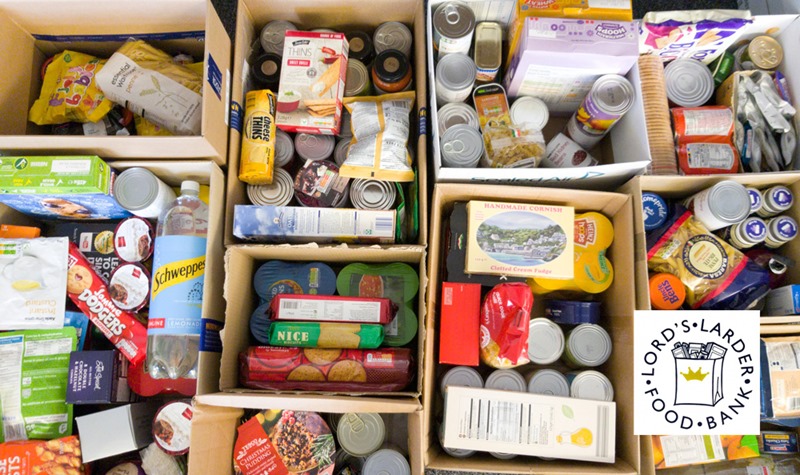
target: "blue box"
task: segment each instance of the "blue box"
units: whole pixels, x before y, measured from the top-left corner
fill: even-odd
[[[767,296],[766,301],[765,316],[784,316],[800,314],[800,285],[787,285],[770,291]]]
[[[66,400],[68,404],[102,404],[131,402],[135,397],[127,383],[127,365],[121,353],[116,350],[107,350],[105,351],[87,351],[73,352],[70,357],[69,377],[68,382]]]

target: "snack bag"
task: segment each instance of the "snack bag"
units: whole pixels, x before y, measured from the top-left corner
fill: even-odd
[[[545,156],[546,146],[541,130],[531,128],[526,125],[518,126],[490,126],[484,128],[485,153],[481,163],[486,167],[497,168],[513,167],[518,168],[536,168]]]
[[[71,475],[81,475],[88,473],[83,464],[81,458],[80,442],[77,436],[70,436],[47,441],[42,440],[11,442],[0,444],[0,473],[38,475],[58,474]]]
[[[168,130],[155,124],[149,120],[145,119],[138,115],[134,115],[134,122],[136,130],[136,135],[143,136],[173,136],[174,134]]]
[[[483,302],[481,313],[480,340],[480,353],[481,361],[489,366],[496,368],[512,368],[529,363],[528,350],[529,323],[534,298],[530,288],[525,283],[504,283],[496,286],[487,294]]]
[[[50,64],[46,65],[40,96],[34,103],[29,112],[29,120],[39,125],[59,124],[69,122],[87,123],[100,121],[112,108],[113,104],[99,88],[94,78],[107,61],[82,53],[67,50],[55,56]]]

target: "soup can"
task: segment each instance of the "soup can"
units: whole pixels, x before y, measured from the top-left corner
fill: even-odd
[[[562,358],[570,367],[595,367],[600,365],[607,361],[611,354],[612,348],[612,342],[610,337],[606,331],[601,326],[592,324],[582,324],[572,329],[568,334],[564,353]]]
[[[751,207],[750,214],[756,214],[762,209],[764,200],[761,191],[755,188],[747,187],[750,199]]]
[[[789,210],[793,203],[793,194],[790,189],[782,185],[777,185],[768,189],[763,192],[763,203],[762,207],[757,213],[760,217],[765,218],[775,216]]]
[[[349,151],[351,138],[343,138],[338,141],[334,150],[334,162],[340,167],[343,165],[347,158],[347,155]]]
[[[549,121],[549,110],[546,104],[540,99],[529,96],[523,96],[516,99],[513,103],[509,112],[512,123],[519,126],[523,124],[528,124],[532,127],[542,131]]]
[[[485,383],[485,389],[491,389],[520,392],[527,392],[527,383],[520,373],[511,369],[497,369],[490,374]]]
[[[269,185],[247,185],[247,195],[252,204],[262,206],[288,206],[291,202],[294,195],[294,183],[290,174],[285,170],[281,168],[277,168],[274,172],[273,183]]]
[[[391,449],[381,449],[369,456],[360,475],[410,475],[411,471],[407,459],[400,453]]]
[[[444,424],[440,424],[438,428],[438,435],[441,446],[444,452],[453,457],[458,458],[467,458],[475,454],[474,450],[465,449],[449,448],[444,445]]]
[[[432,20],[433,36],[433,47],[438,53],[439,59],[448,54],[455,53],[468,54],[470,49],[475,28],[475,16],[471,8],[462,2],[452,1],[446,1],[438,6],[434,12]]]
[[[370,35],[363,31],[355,31],[345,34],[349,44],[348,61],[354,59],[359,61],[368,66],[374,58],[374,50],[372,38]]]
[[[569,397],[570,393],[570,387],[567,379],[561,372],[551,369],[541,369],[531,372],[526,376],[527,384],[527,392],[537,394],[564,397]]]
[[[561,356],[564,350],[565,344],[564,334],[560,327],[552,321],[546,318],[533,318],[529,324],[528,349],[528,356],[531,363],[545,365],[556,362]]]
[[[797,236],[798,228],[797,222],[792,218],[788,216],[778,216],[767,221],[767,234],[765,242],[766,248],[775,249],[792,240]]]
[[[483,138],[480,132],[469,125],[460,124],[449,127],[441,139],[441,153],[442,165],[446,167],[461,168],[473,168],[477,166],[484,151],[484,145]]]
[[[463,366],[456,366],[447,371],[440,381],[440,391],[443,396],[447,387],[449,385],[479,388],[484,388],[484,382],[482,377],[478,371],[471,367]]]
[[[294,139],[294,149],[299,158],[303,160],[317,161],[326,160],[332,156],[336,144],[333,136],[327,135],[319,135],[303,133],[297,133]]]
[[[272,53],[277,55],[282,56],[284,47],[285,32],[288,30],[297,30],[296,26],[290,22],[279,20],[268,22],[260,32],[260,42],[263,50],[268,53]]]
[[[751,213],[750,196],[745,187],[737,182],[727,180],[718,183],[696,194],[684,201],[684,205],[694,213],[695,218],[702,222],[709,231],[715,231],[742,221]]]
[[[614,393],[613,386],[609,379],[603,374],[597,371],[589,370],[583,371],[575,371],[567,373],[566,378],[570,384],[570,396],[579,399],[585,399],[611,402],[614,398]]]
[[[441,137],[451,126],[461,124],[469,125],[479,131],[480,127],[478,115],[474,108],[467,104],[462,102],[453,102],[440,107],[438,111],[438,121],[439,133]]]
[[[614,74],[603,75],[596,81],[576,112],[567,123],[565,132],[573,141],[586,150],[593,148],[632,107],[635,99],[635,91],[630,82],[622,76]]]
[[[396,200],[397,194],[394,183],[385,181],[370,179],[355,179],[351,182],[350,189],[350,200],[353,207],[358,209],[369,210],[387,210],[392,209]]]
[[[410,54],[413,40],[411,31],[404,24],[393,21],[389,21],[381,24],[375,31],[373,37],[373,44],[376,55],[386,50],[392,49],[401,51],[406,57],[410,57]]]
[[[294,142],[291,136],[287,133],[280,129],[276,129],[276,133],[274,166],[277,168],[283,168],[288,166],[291,164],[295,154]]]
[[[356,457],[362,457],[367,456],[377,451],[383,444],[387,436],[385,424],[380,414],[372,413],[347,413],[342,416],[337,425],[336,436],[341,448],[349,454]]]
[[[477,71],[474,61],[468,56],[464,54],[450,54],[441,59],[436,67],[435,78],[436,97],[439,105],[441,105],[452,102],[465,102],[470,96],[475,83]]]
[[[747,218],[743,221],[722,230],[720,237],[728,242],[734,247],[740,250],[747,249],[759,244],[766,240],[768,232],[767,224],[760,218],[756,216],[752,216]]]
[[[276,91],[279,85],[282,59],[280,55],[273,53],[264,53],[256,58],[253,62],[250,71],[251,76],[257,83],[259,89],[269,89]]]
[[[664,75],[667,97],[673,104],[682,107],[698,107],[703,105],[711,99],[715,89],[712,72],[701,62],[694,59],[686,58],[673,60],[665,67]]]
[[[355,59],[348,59],[344,97],[362,96],[366,96],[371,93],[370,72],[362,62]]]
[[[116,177],[113,187],[113,195],[119,205],[138,217],[155,219],[177,199],[174,190],[148,170],[140,167],[134,167],[124,171]]]
[[[770,36],[764,35],[754,38],[742,52],[740,59],[741,64],[744,69],[774,70],[779,66],[783,59],[784,54],[783,49],[779,42]]]

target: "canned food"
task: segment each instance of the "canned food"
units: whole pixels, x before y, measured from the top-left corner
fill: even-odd
[[[644,227],[646,232],[652,231],[662,226],[668,218],[669,213],[666,201],[657,194],[649,192],[643,192],[642,196]]]
[[[627,79],[620,75],[610,74],[602,76],[596,81],[576,112],[567,123],[565,133],[574,141],[586,150],[593,148],[632,107],[635,96],[634,88]]]
[[[505,460],[509,460],[514,458],[518,456],[515,454],[504,453],[496,452],[489,452],[489,454],[498,459]]]
[[[545,365],[553,363],[559,359],[563,353],[565,344],[563,332],[559,326],[547,318],[533,318],[529,324],[528,349],[528,355],[531,363]]]
[[[464,54],[450,54],[441,59],[436,67],[435,78],[436,98],[440,106],[450,102],[464,102],[469,98],[475,83],[477,70],[474,61],[468,56]]]
[[[438,124],[440,137],[453,125],[463,124],[471,126],[477,130],[481,130],[477,113],[474,108],[462,102],[453,102],[440,107],[438,111]]]
[[[742,53],[740,60],[744,69],[751,69],[772,70],[777,68],[783,60],[783,49],[778,41],[769,36],[763,35],[755,38],[749,43]]]
[[[351,475],[360,474],[366,461],[366,457],[355,457],[342,450],[337,452],[334,462],[335,469],[332,475]],[[331,426],[333,434],[335,434],[335,432]]]
[[[341,448],[349,454],[357,457],[366,456],[378,450],[383,444],[386,438],[386,429],[385,424],[380,414],[370,413],[347,413],[342,416],[337,425],[337,439]]]
[[[467,54],[471,46],[475,25],[475,16],[471,8],[462,2],[446,1],[438,6],[434,12],[432,20],[433,38],[433,47],[438,53],[439,60],[447,54],[457,53]]]
[[[458,458],[467,458],[475,454],[474,450],[465,449],[449,448],[444,445],[444,424],[439,424],[438,429],[438,435],[441,446],[445,453],[453,457]]]
[[[176,195],[172,188],[162,181],[146,168],[134,167],[124,171],[116,177],[113,187],[113,195],[119,205],[137,216],[144,218],[156,218],[175,201]]]
[[[337,136],[340,138],[352,138],[351,117],[351,113],[344,108],[342,112],[340,130]]]
[[[441,139],[441,153],[442,165],[446,167],[463,168],[473,168],[477,166],[484,151],[484,143],[481,133],[469,125],[460,124],[449,127]]]
[[[614,398],[614,393],[613,386],[609,379],[603,374],[597,371],[589,370],[584,371],[577,371],[567,373],[566,377],[570,384],[570,396],[579,399],[585,399],[611,402]]]
[[[346,34],[349,45],[349,49],[348,60],[357,60],[361,62],[365,65],[369,65],[374,58],[374,51],[372,37],[368,34],[362,31],[354,31]]]
[[[443,396],[447,387],[451,385],[458,386],[480,388],[484,388],[484,382],[482,377],[478,371],[471,367],[463,366],[456,366],[447,371],[440,381],[440,391]]]
[[[670,102],[680,107],[696,107],[701,106],[710,100],[715,90],[714,79],[710,70],[702,62],[692,59],[687,58],[674,60],[665,67],[664,76],[667,96]]]
[[[742,222],[750,213],[750,199],[749,194],[744,186],[731,180],[726,180],[718,183],[709,188],[698,193],[684,201],[684,205],[694,213],[695,218],[702,222],[709,231],[713,231]]]
[[[397,451],[390,449],[381,449],[369,456],[360,475],[411,475],[410,467],[405,457]]]
[[[586,324],[582,324],[572,329],[568,334],[563,359],[570,367],[593,367],[601,365],[610,357],[612,349],[612,342],[610,337],[606,331],[600,325]]]
[[[152,427],[152,431],[155,443],[165,452],[170,455],[176,456],[188,453],[190,445],[191,422],[193,415],[193,409],[191,405],[186,402],[180,401],[174,401],[166,404],[159,409],[154,419]]]
[[[590,323],[595,324],[599,322],[600,316],[600,302],[589,302],[565,300],[549,300],[545,302],[545,316],[557,324],[568,325],[577,325],[585,323]]]
[[[397,197],[397,193],[394,183],[371,179],[354,179],[350,186],[350,200],[353,207],[357,209],[372,210],[387,210],[392,209]]]
[[[760,190],[750,187],[746,187],[749,194],[751,206],[750,214],[756,214],[762,209],[763,205],[763,196]]]
[[[733,136],[735,119],[731,108],[724,106],[705,106],[690,108],[672,108],[671,113],[677,142],[681,144],[693,142],[698,143],[707,143],[730,144]]]
[[[294,157],[295,150],[294,147],[294,142],[291,136],[282,130],[278,129],[276,131],[274,167],[278,168],[282,168],[291,164]]]
[[[264,53],[256,58],[250,68],[250,74],[255,81],[258,89],[270,89],[274,91],[278,89],[279,84],[282,59],[280,55],[273,53]]]
[[[752,216],[747,218],[743,221],[722,230],[720,237],[728,242],[734,247],[741,250],[750,248],[765,241],[767,237],[767,225],[760,217]]]
[[[146,269],[139,264],[128,263],[130,264],[123,264],[116,268],[110,277],[108,289],[111,299],[119,309],[137,312],[147,304],[150,291],[150,276]]]
[[[718,88],[733,72],[735,61],[734,55],[730,52],[726,51],[708,66],[712,74],[714,82],[715,88]]]
[[[362,62],[355,59],[348,59],[344,97],[365,96],[371,94],[370,81],[370,74],[367,68]]]
[[[410,89],[412,82],[412,72],[411,63],[401,51],[391,49],[380,52],[376,57],[372,69],[372,79],[377,93],[384,94],[404,91]]]
[[[649,282],[649,291],[651,307],[656,310],[677,310],[683,305],[686,295],[685,287],[679,278],[669,273],[659,273],[650,277]]]
[[[761,209],[757,213],[759,217],[766,218],[775,216],[789,210],[793,203],[793,192],[788,188],[781,185],[777,185],[768,189],[763,192],[763,204]]]
[[[473,55],[477,70],[477,74],[476,81],[483,83],[487,83],[495,80],[499,71],[502,61],[502,38],[503,32],[502,28],[498,23],[492,22],[480,22],[475,29],[475,47]]]
[[[767,236],[765,242],[766,248],[775,249],[792,240],[797,236],[798,228],[798,224],[793,218],[786,216],[778,216],[767,221]]]
[[[290,204],[294,194],[294,184],[291,175],[285,170],[280,168],[275,170],[272,184],[268,185],[247,185],[247,195],[252,204],[262,206],[286,206]]]
[[[523,96],[516,99],[513,103],[510,109],[510,115],[512,123],[516,125],[528,124],[532,127],[542,131],[549,121],[549,111],[547,105],[540,99],[529,96]]]
[[[349,178],[340,176],[338,167],[335,163],[325,160],[309,161],[296,173],[294,183],[295,197],[302,206],[313,207],[343,207],[347,202],[348,194]]]
[[[526,392],[527,388],[527,384],[524,378],[517,371],[510,369],[497,369],[490,374],[485,383],[485,388],[498,390],[522,392]]]
[[[327,160],[333,153],[336,144],[333,136],[327,135],[318,135],[303,133],[297,133],[294,139],[294,148],[299,158],[305,161],[316,161]]]
[[[566,168],[596,166],[600,163],[585,150],[563,133],[559,133],[546,144],[545,158],[542,160],[541,165],[548,168]]]
[[[739,155],[737,150],[729,143],[687,143],[678,145],[677,151],[680,168],[686,175],[699,174],[736,173],[739,167]]]
[[[413,41],[411,31],[402,23],[392,21],[381,24],[375,31],[373,37],[373,44],[376,55],[386,50],[397,50],[407,57],[410,57],[412,42]]]
[[[260,42],[263,50],[268,53],[276,54],[282,57],[284,46],[285,32],[288,30],[297,30],[295,25],[287,21],[276,20],[267,23],[260,33]]]
[[[351,142],[349,138],[343,138],[338,141],[334,150],[334,162],[340,167],[343,165],[347,158],[347,154],[348,154]]]
[[[153,253],[153,246],[155,235],[155,231],[152,224],[148,220],[138,217],[132,217],[123,220],[119,223],[114,233],[114,238],[113,249],[119,259],[125,262],[132,263],[137,263],[145,261],[151,257]]]
[[[527,393],[564,397],[569,397],[570,393],[570,388],[566,377],[561,372],[551,369],[540,369],[530,373],[527,378],[528,383],[527,388]]]

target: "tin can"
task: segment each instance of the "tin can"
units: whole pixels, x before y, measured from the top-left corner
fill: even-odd
[[[570,168],[595,166],[600,163],[591,155],[563,133],[559,133],[547,143],[546,147],[545,156],[541,163],[542,167],[551,168]]]
[[[715,88],[718,88],[733,72],[735,62],[734,55],[727,51],[710,64],[708,65],[713,77]]]
[[[642,195],[643,215],[645,232],[652,231],[662,226],[668,218],[669,214],[668,207],[666,201],[657,194],[649,192],[644,192]]]
[[[747,249],[765,241],[767,237],[767,224],[759,217],[752,216],[739,223],[723,229],[718,236],[727,241],[734,247],[740,250]]]
[[[278,129],[276,131],[274,167],[279,168],[283,168],[291,164],[295,153],[294,142],[291,136],[282,130]]]
[[[566,135],[586,150],[592,149],[633,106],[635,95],[634,89],[628,80],[619,75],[610,74],[602,76],[596,81],[576,112],[567,123],[565,130]]]
[[[572,329],[567,335],[567,339],[564,353],[562,358],[566,364],[572,367],[593,367],[601,365],[610,357],[612,349],[612,342],[610,337],[606,331],[600,325],[586,324],[582,324]]]
[[[766,221],[767,229],[767,236],[765,240],[765,246],[771,249],[775,249],[792,240],[797,236],[798,228],[797,222],[792,218],[788,216],[779,216]]]
[[[437,101],[440,106],[447,103],[454,102],[464,102],[469,98],[475,83],[477,71],[474,61],[468,56],[464,54],[450,54],[441,59],[436,67],[435,76],[435,84]]]
[[[128,311],[137,312],[147,305],[150,291],[150,275],[142,265],[133,263],[119,265],[111,274],[108,286],[109,295],[114,303],[119,309]]]
[[[613,386],[609,379],[603,374],[597,371],[589,370],[583,371],[574,371],[566,374],[566,378],[570,384],[570,396],[579,399],[584,399],[613,402],[614,398],[614,393]]]
[[[468,125],[480,131],[480,126],[477,113],[474,108],[462,102],[453,102],[440,107],[438,111],[438,119],[439,135],[441,136],[452,126],[460,124]]]
[[[559,359],[563,353],[565,344],[563,332],[559,326],[547,318],[533,318],[529,324],[528,349],[528,355],[531,363],[545,365],[553,363]]]
[[[291,202],[294,195],[294,184],[291,175],[285,170],[280,168],[275,170],[275,174],[272,184],[268,185],[247,185],[247,195],[252,204],[262,206],[288,206]]]
[[[370,74],[368,69],[362,62],[355,59],[348,59],[344,97],[362,96],[366,96],[371,93]]]
[[[761,209],[757,212],[758,216],[765,218],[772,217],[787,211],[790,209],[793,203],[793,192],[788,188],[781,185],[777,185],[763,191],[763,204]]]
[[[485,383],[485,388],[508,391],[526,392],[527,388],[527,383],[520,373],[511,369],[497,369],[490,374]]]
[[[470,457],[475,454],[474,450],[465,449],[449,448],[444,445],[444,424],[439,424],[438,429],[438,434],[440,445],[444,452],[453,457],[458,458],[466,458]]]
[[[729,143],[687,143],[678,145],[677,150],[679,165],[683,173],[688,175],[697,174],[705,175],[709,174],[726,173],[736,173],[739,167],[739,155],[737,149]]]
[[[357,209],[370,210],[387,210],[392,209],[397,198],[397,194],[395,186],[393,182],[389,182],[371,179],[354,179],[350,186],[350,200],[353,207]]]
[[[255,185],[271,183],[273,178],[276,132],[275,114],[276,110],[276,101],[275,94],[268,90],[249,91],[246,96],[245,120],[241,143],[241,153],[239,175],[239,179],[246,183]]]
[[[294,139],[294,148],[297,155],[302,161],[316,161],[327,160],[333,153],[336,144],[333,136],[327,135],[318,135],[303,133],[297,133]]]
[[[351,143],[349,138],[343,138],[338,141],[334,150],[334,162],[340,167],[343,165],[347,158],[347,154],[348,154]]]
[[[754,38],[742,52],[740,60],[743,68],[748,69],[773,70],[779,66],[783,59],[784,54],[783,49],[779,42],[770,36],[763,35]]]
[[[153,421],[152,430],[154,440],[158,447],[168,454],[173,456],[182,455],[188,453],[190,445],[191,422],[193,415],[193,408],[189,403],[181,401],[173,401],[166,404],[159,409]]]
[[[498,459],[503,460],[509,460],[517,457],[517,455],[515,454],[506,453],[494,452],[489,452],[490,455]]]
[[[549,111],[547,105],[540,99],[529,96],[523,96],[516,99],[513,103],[509,111],[512,123],[516,125],[528,124],[532,127],[542,131],[549,121]]]
[[[410,475],[411,472],[409,464],[405,457],[397,451],[390,449],[381,449],[369,456],[360,475]]]
[[[577,325],[585,323],[595,324],[599,322],[600,316],[600,308],[601,304],[598,302],[590,302],[567,300],[549,300],[545,302],[545,316],[550,319],[555,323],[563,325]]]
[[[363,457],[373,453],[381,447],[386,439],[386,426],[380,414],[370,413],[347,413],[342,416],[337,425],[337,439],[341,448],[349,454],[356,457]]]
[[[273,53],[264,53],[256,58],[251,66],[250,71],[251,76],[257,84],[257,89],[269,89],[277,92],[279,85],[282,59],[280,55]]]
[[[333,475],[351,475],[360,474],[366,461],[366,457],[355,457],[342,450],[337,452],[334,462],[334,468]],[[329,426],[335,435],[335,429],[329,425]]]
[[[365,65],[370,64],[375,57],[372,37],[364,31],[354,31],[346,34],[349,45],[348,61],[356,59]]]
[[[570,388],[566,377],[561,372],[551,369],[539,369],[528,374],[526,378],[527,382],[527,392],[529,393],[562,397],[569,397],[570,393]]]
[[[715,90],[714,79],[710,70],[701,62],[694,59],[685,58],[673,60],[665,67],[664,75],[667,97],[673,104],[682,107],[695,107],[702,106],[710,100]]]
[[[381,24],[375,31],[373,37],[373,44],[376,55],[386,50],[392,49],[400,51],[406,58],[410,57],[413,38],[410,29],[403,24],[398,22],[391,21]]]
[[[756,214],[762,209],[764,200],[761,191],[755,188],[747,187],[747,190],[749,194],[751,206],[750,214]]]
[[[339,133],[336,137],[343,138],[352,138],[351,115],[349,111],[348,112],[345,107],[342,112],[341,120],[341,124]]]
[[[692,196],[684,201],[685,206],[694,213],[695,218],[702,222],[709,231],[714,231],[743,221],[750,214],[750,197],[745,187],[737,182],[726,180],[718,183]]]
[[[155,231],[152,224],[148,220],[138,217],[132,217],[123,220],[118,224],[114,234],[114,242],[113,248],[115,253],[121,261],[129,263],[139,263],[148,260],[153,254]]]
[[[432,20],[433,40],[433,47],[438,52],[438,60],[448,54],[457,53],[468,54],[472,43],[473,35],[475,31],[475,16],[471,8],[462,2],[452,1],[446,1],[438,6],[434,12]]]
[[[283,55],[285,32],[288,30],[297,30],[295,25],[287,21],[277,20],[267,23],[261,31],[260,36],[260,42],[263,50],[268,53],[272,53],[281,56]]]
[[[461,168],[473,168],[477,166],[484,151],[484,143],[481,133],[469,125],[460,124],[449,127],[441,139],[441,153],[442,165],[446,167]]]
[[[447,387],[451,385],[458,386],[480,388],[484,388],[484,382],[480,373],[472,367],[462,366],[456,366],[447,371],[440,381],[440,391],[443,396]]]
[[[477,70],[477,74],[476,81],[483,83],[487,83],[495,81],[502,62],[502,38],[503,32],[502,28],[498,23],[492,22],[480,22],[475,29],[475,47],[473,55]]]
[[[140,167],[134,167],[124,171],[116,177],[113,187],[113,195],[119,205],[138,217],[155,219],[176,200],[176,195],[173,189],[148,170]]]
[[[409,90],[412,84],[412,68],[409,59],[401,51],[391,49],[379,52],[373,63],[372,70],[372,79],[376,92],[380,94],[384,94]]]

